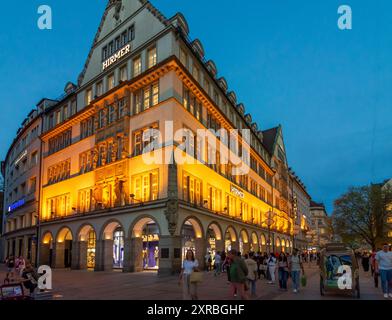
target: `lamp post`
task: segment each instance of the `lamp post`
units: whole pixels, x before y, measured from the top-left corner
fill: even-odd
[[[271,210],[267,212],[268,216],[267,220],[266,221],[268,228],[268,253],[272,252],[271,251],[271,226],[273,225],[274,221],[273,222],[274,215],[275,213]],[[272,248],[274,252],[274,245]]]

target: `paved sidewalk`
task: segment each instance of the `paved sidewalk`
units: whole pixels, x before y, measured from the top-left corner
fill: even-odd
[[[182,289],[178,284],[178,277],[167,277],[161,278],[157,276],[156,272],[130,273],[123,273],[119,271],[107,272],[79,271],[62,269],[53,269],[53,291],[56,299],[75,300],[159,300],[182,300]],[[313,264],[305,266],[308,277],[308,285],[295,295],[291,289],[291,285],[289,281],[289,291],[285,292],[280,291],[276,285],[270,285],[264,280],[257,281],[257,300],[311,300],[352,299],[351,295],[329,295],[321,297],[319,291],[319,274],[317,265]],[[226,273],[216,277],[211,273],[205,273],[203,282],[199,287],[199,298],[203,300],[232,300]],[[362,273],[360,282],[362,294],[361,299],[382,299],[381,289],[374,289],[370,275]],[[5,274],[5,266],[0,265],[0,280],[3,281]]]

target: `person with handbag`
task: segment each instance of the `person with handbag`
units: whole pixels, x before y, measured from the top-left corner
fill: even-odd
[[[291,256],[289,264],[289,269],[291,273],[293,288],[293,292],[296,293],[299,291],[300,285],[300,280],[301,270],[302,272],[302,276],[306,276],[305,275],[302,258],[300,254],[298,249],[294,249],[293,255]]]
[[[257,263],[255,260],[253,251],[248,254],[245,254],[245,262],[248,269],[248,276],[247,274],[248,285],[251,289],[251,295],[252,297],[256,297],[256,290],[257,272],[258,270]]]
[[[184,259],[183,264],[179,279],[179,286],[182,282],[183,292],[183,300],[198,300],[197,287],[198,283],[201,282],[202,273],[198,269],[199,265],[197,260],[192,250],[188,250],[186,254],[185,261]]]

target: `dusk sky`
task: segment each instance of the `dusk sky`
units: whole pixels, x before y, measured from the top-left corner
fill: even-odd
[[[338,0],[288,0],[212,1],[156,0],[151,2],[168,18],[180,10],[189,22],[191,39],[199,38],[203,44],[207,59],[215,60],[219,76],[225,76],[230,90],[235,91],[239,101],[245,104],[246,109],[263,130],[282,123],[289,164],[303,180],[315,201],[324,202],[330,214],[333,201],[350,186],[382,181],[392,176],[392,89],[392,2],[388,0]],[[4,159],[8,148],[24,118],[42,97],[55,98],[61,95],[67,81],[76,82],[87,56],[107,1],[89,0],[58,0],[30,1],[2,3],[2,16],[0,20],[0,96],[1,102],[0,159]],[[353,12],[353,30],[340,31],[337,26],[337,8],[343,4],[351,5]],[[53,12],[53,30],[38,30],[37,25],[37,7],[42,4],[51,5]]]

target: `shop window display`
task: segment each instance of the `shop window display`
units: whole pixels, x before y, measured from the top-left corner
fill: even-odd
[[[146,225],[143,231],[143,249],[142,253],[143,257],[143,269],[147,270],[152,269],[154,270],[159,268],[159,229],[155,223],[151,223]]]
[[[113,241],[113,267],[116,268],[123,268],[124,254],[124,232],[121,230],[117,230],[114,232]]]

